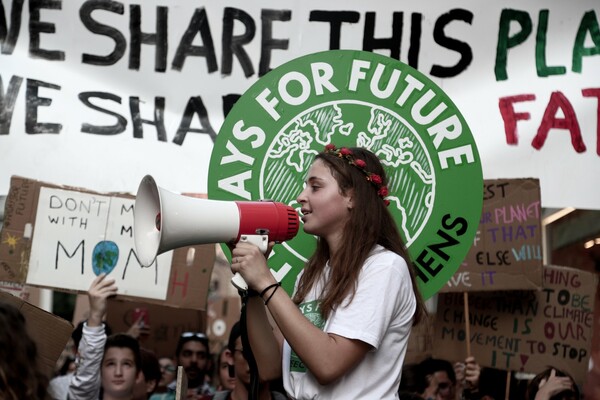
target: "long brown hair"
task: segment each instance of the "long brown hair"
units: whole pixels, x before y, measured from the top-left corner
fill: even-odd
[[[413,319],[413,326],[428,314],[423,299],[417,286],[414,269],[395,222],[383,200],[378,196],[376,187],[366,179],[366,175],[357,167],[352,165],[344,158],[331,153],[321,152],[314,158],[322,160],[328,167],[338,183],[342,195],[347,195],[352,189],[352,206],[349,219],[344,228],[341,246],[337,254],[332,259],[327,242],[319,237],[315,252],[308,261],[293,299],[296,304],[300,304],[313,286],[319,280],[328,260],[330,267],[330,274],[321,299],[321,312],[325,320],[349,295],[351,300],[355,293],[361,268],[373,248],[377,244],[403,257],[408,265],[411,281],[417,304]],[[365,160],[365,170],[381,176],[383,185],[387,185],[387,177],[378,157],[368,150],[361,148],[350,148],[355,158]]]
[[[48,378],[42,371],[39,361],[36,344],[27,332],[25,319],[19,310],[11,304],[0,300],[0,338],[0,399],[13,400],[40,400],[49,398],[46,392]]]

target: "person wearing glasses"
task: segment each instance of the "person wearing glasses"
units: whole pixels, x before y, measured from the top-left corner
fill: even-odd
[[[177,344],[175,354],[175,358],[177,365],[182,366],[187,376],[188,385],[187,400],[200,400],[211,399],[214,393],[214,389],[206,382],[206,376],[209,365],[209,342],[208,338],[204,333],[198,332],[183,332],[180,337]],[[177,381],[175,380],[167,385],[167,392],[160,394],[154,394],[151,400],[175,400]]]
[[[154,394],[150,398],[150,400],[160,399],[159,393],[160,394],[167,392],[167,386],[176,380],[176,371],[177,367],[173,359],[169,357],[160,357],[159,361],[161,376]]]
[[[402,367],[412,326],[419,322],[427,312],[416,283],[415,272],[393,217],[389,210],[387,179],[381,162],[373,152],[362,148],[338,148],[331,144],[317,154],[308,171],[305,187],[296,199],[300,205],[304,232],[317,237],[316,250],[298,277],[292,298],[280,286],[268,267],[265,255],[255,246],[246,242],[238,242],[232,252],[232,271],[240,273],[251,289],[260,294],[249,298],[247,306],[248,332],[252,351],[256,358],[260,377],[268,381],[281,376],[288,396],[293,399],[397,399]],[[276,325],[270,327],[267,309]]]
[[[229,351],[226,354],[229,375],[235,379],[235,384],[232,389],[224,390],[218,392],[214,395],[213,400],[247,400],[249,397],[249,389],[251,380],[250,373],[250,368],[243,352],[240,322],[236,322],[231,329],[227,346]],[[271,390],[268,382],[261,381],[259,384],[258,396],[256,400],[287,400],[287,396],[281,393]]]

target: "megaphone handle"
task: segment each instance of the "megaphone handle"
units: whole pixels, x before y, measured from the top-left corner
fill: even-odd
[[[248,242],[254,244],[265,254],[268,248],[268,235],[242,235],[240,238],[240,242]],[[239,290],[244,291],[248,291],[248,285],[240,274],[236,273],[231,280],[231,283]]]
[[[239,273],[235,273],[232,279],[231,278],[231,282],[238,290],[242,291],[246,291],[248,290],[248,286],[244,279],[243,278]]]

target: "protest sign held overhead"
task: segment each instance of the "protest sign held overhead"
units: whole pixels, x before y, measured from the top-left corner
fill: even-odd
[[[69,291],[86,292],[95,276],[104,273],[115,278],[121,296],[146,298],[150,301],[165,301],[171,306],[205,309],[211,272],[215,257],[215,246],[193,246],[162,254],[147,268],[141,265],[135,251],[133,237],[133,195],[101,193],[86,189],[69,187],[14,176],[6,204],[5,220],[0,235],[0,256],[1,262],[0,279],[12,282]]]

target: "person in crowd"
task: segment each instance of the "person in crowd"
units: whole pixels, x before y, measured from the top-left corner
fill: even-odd
[[[81,324],[81,329],[76,329],[74,335],[75,342],[79,342],[76,369],[70,381],[68,392],[68,400],[86,400],[99,398],[101,392],[103,400],[116,399],[133,399],[133,391],[136,384],[140,385],[145,380],[141,368],[141,358],[138,340],[125,332],[108,336],[107,328],[103,321],[106,313],[107,305],[107,299],[117,294],[117,287],[114,280],[102,273],[93,280],[88,291],[88,296],[90,309],[88,319]]]
[[[177,365],[182,366],[186,374],[188,386],[187,400],[199,400],[210,399],[214,393],[214,389],[207,383],[205,377],[207,373],[209,353],[209,342],[208,338],[204,333],[198,332],[183,332],[178,341],[175,352],[175,358]],[[176,390],[176,380],[167,385],[167,393],[155,394],[151,400],[170,400],[175,398]]]
[[[141,353],[138,340],[127,334],[122,333],[118,333],[107,337],[101,362],[101,390],[87,399],[96,399],[100,397],[100,392],[102,400],[130,400],[134,399],[134,390],[136,386],[143,382],[142,363]],[[89,393],[93,393],[91,389]]]
[[[158,359],[153,351],[143,348],[140,348],[141,358],[141,370],[144,378],[136,383],[134,390],[133,400],[146,400],[150,398],[158,386],[159,382],[162,378],[162,373],[160,364]]]
[[[73,331],[71,337],[75,351],[75,357],[65,357],[65,365],[63,365],[63,369],[67,369],[66,364],[67,360],[70,361],[68,370],[51,379],[48,389],[48,392],[51,398],[55,400],[68,400],[69,387],[73,378],[74,373],[77,366],[77,360],[79,344],[83,335],[83,327],[87,320],[79,322]],[[147,332],[149,328],[141,325],[141,319],[134,322],[127,332],[130,336],[137,338]],[[111,328],[104,322],[104,332],[106,336],[110,336],[112,332]],[[102,303],[94,300],[89,303],[95,307],[102,306]],[[94,310],[96,314],[103,311]]]
[[[454,363],[454,368],[456,380],[455,386],[456,396],[457,399],[479,399],[479,383],[482,369],[476,361],[475,357],[470,356],[466,358],[464,362],[458,362]]]
[[[548,367],[533,378],[527,386],[526,395],[526,400],[580,400],[580,395],[579,389],[574,380],[570,375],[565,372],[553,367]]]
[[[76,350],[74,346],[74,342],[72,338],[69,338],[63,350],[56,363],[56,368],[53,377],[63,376],[74,371],[75,365],[75,358]]]
[[[433,400],[472,400],[479,399],[479,380],[481,372],[481,368],[473,356],[469,356],[464,362],[457,362],[453,364],[449,361],[441,359],[429,358],[422,361],[419,365],[420,375],[427,380],[427,385],[425,389],[422,393],[423,398]]]
[[[54,400],[67,400],[68,388],[76,367],[76,357],[74,356],[68,355],[64,357],[63,363],[57,375],[51,379],[47,390],[50,397]]]
[[[85,321],[80,321],[72,332],[71,337],[75,351],[74,364],[73,369],[63,375],[60,375],[52,378],[48,387],[48,393],[53,400],[68,400],[69,387],[73,378],[78,362],[78,352],[79,344],[83,335],[83,328]],[[111,328],[105,324],[104,329],[107,336],[111,334],[112,332]]]
[[[419,363],[420,374],[427,379],[427,385],[421,396],[426,400],[456,400],[456,380],[455,369],[451,362],[443,359],[428,358]]]
[[[48,379],[40,362],[37,346],[27,331],[26,321],[20,310],[8,302],[0,300],[0,399],[7,400],[43,400],[48,399],[47,391]]]
[[[160,357],[159,362],[161,374],[161,379],[160,379],[154,394],[152,395],[150,399],[153,400],[160,398],[160,394],[167,392],[167,386],[172,383],[176,381],[176,376],[177,368],[175,363],[173,359],[169,357]]]
[[[106,312],[108,297],[116,295],[117,287],[113,278],[109,278],[104,274],[100,274],[92,282],[88,291],[88,296],[90,309],[88,319],[81,324],[81,337],[77,348],[78,352],[76,370],[69,384],[68,395],[69,400],[86,400],[98,398],[101,382],[100,372],[107,336],[103,319]]]
[[[238,322],[233,325],[231,329],[227,347],[229,351],[226,355],[229,373],[235,380],[235,384],[233,388],[220,391],[214,395],[213,400],[248,400],[249,396],[249,389],[251,378],[249,365],[243,354],[241,331],[240,323]],[[271,390],[268,382],[259,382],[258,396],[256,400],[285,400],[288,398],[284,394]]]
[[[283,291],[268,267],[265,254],[256,246],[247,242],[238,242],[232,250],[232,270],[241,274],[252,291],[247,306],[249,339],[262,379],[269,380],[282,376],[283,384],[288,395],[293,398],[346,399],[391,399],[397,396],[408,339],[412,328],[427,312],[416,283],[415,273],[393,217],[387,207],[389,203],[386,174],[378,157],[370,151],[360,148],[338,148],[330,144],[316,156],[308,171],[305,189],[298,195],[304,231],[317,237],[316,249],[298,278],[292,299]],[[267,309],[275,323],[273,327],[269,324]]]
[[[216,391],[223,391],[232,390],[235,386],[236,381],[234,367],[227,362],[231,359],[231,352],[226,344],[219,353],[217,360],[217,381]]]

